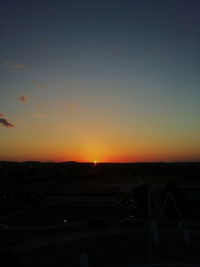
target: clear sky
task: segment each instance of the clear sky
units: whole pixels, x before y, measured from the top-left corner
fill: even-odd
[[[128,0],[54,1],[29,1],[11,0],[1,2],[0,15],[0,160],[17,160],[66,161],[70,160],[85,161],[131,162],[146,161],[200,161],[200,1],[196,0]]]

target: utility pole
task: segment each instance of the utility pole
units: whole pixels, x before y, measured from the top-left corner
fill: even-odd
[[[151,204],[151,185],[149,185],[148,188],[148,254],[149,262],[149,266],[152,266],[152,256],[153,252],[152,241],[152,220],[151,216],[152,212],[151,207],[152,209]]]
[[[88,260],[88,254],[86,253],[81,253],[80,258],[80,267],[89,267]]]

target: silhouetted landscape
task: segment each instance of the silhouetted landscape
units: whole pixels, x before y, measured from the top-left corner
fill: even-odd
[[[150,261],[149,257],[159,262],[164,259],[182,260],[183,251],[188,250],[188,241],[191,245],[190,252],[192,259],[187,252],[183,258],[188,264],[199,262],[199,255],[194,248],[198,237],[192,235],[200,230],[200,163],[100,163],[96,164],[92,163],[65,162],[61,163],[37,162],[2,162],[0,164],[0,184],[1,188],[0,195],[0,229],[1,233],[2,257],[9,257],[8,262],[22,266],[27,264],[41,266],[50,259],[53,267],[58,264],[56,257],[45,259],[45,255],[63,254],[66,249],[71,252],[64,257],[60,255],[62,263],[68,261],[71,267],[79,264],[79,258],[89,256],[93,266],[98,266],[103,261],[107,262],[106,254],[111,253],[109,257],[112,264],[119,265],[124,256],[128,265],[132,262],[141,262]],[[166,255],[167,235],[172,235],[170,239],[177,247],[174,255],[174,248],[171,244]],[[151,224],[151,247],[153,254],[149,256],[149,249],[144,253],[144,248],[149,246],[149,224]],[[104,256],[97,255],[99,245]],[[73,235],[77,236],[80,235],[78,243],[74,239]],[[61,241],[66,234],[69,240]],[[57,242],[61,245],[57,252]],[[128,247],[123,252],[122,247]],[[131,251],[135,247],[136,252]]]

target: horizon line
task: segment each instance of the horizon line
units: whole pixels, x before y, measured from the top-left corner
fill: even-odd
[[[97,162],[91,161],[54,161],[48,160],[44,161],[30,160],[19,161],[11,160],[0,160],[0,162],[5,162],[22,163],[34,162],[37,163],[70,163],[87,164],[94,164],[98,165],[99,164],[134,164],[145,163],[149,164],[168,163],[200,163],[200,160],[196,161],[145,161],[121,162],[105,162],[101,161]]]

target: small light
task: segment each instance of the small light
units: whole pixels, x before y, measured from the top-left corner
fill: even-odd
[[[64,223],[67,223],[67,221],[68,220],[64,219]]]

